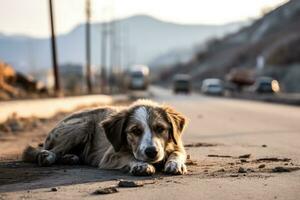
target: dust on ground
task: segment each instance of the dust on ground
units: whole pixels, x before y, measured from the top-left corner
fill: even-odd
[[[92,167],[79,165],[77,166],[55,165],[50,167],[38,167],[37,165],[21,162],[20,157],[22,151],[28,144],[37,145],[42,142],[51,128],[59,121],[69,113],[60,113],[50,119],[38,119],[36,118],[19,120],[16,116],[5,124],[2,128],[6,126],[11,127],[15,123],[21,123],[19,129],[7,129],[0,137],[0,149],[2,150],[0,154],[0,199],[3,199],[10,192],[20,192],[29,193],[34,190],[44,188],[48,192],[58,192],[64,188],[64,186],[89,183],[90,184],[98,183],[104,187],[104,190],[98,189],[85,191],[86,195],[101,194],[107,192],[107,194],[114,193],[116,190],[110,188],[117,187],[120,180],[131,181],[139,181],[139,184],[146,187],[150,184],[158,185],[171,184],[181,184],[184,176],[168,176],[160,172],[150,177],[133,177],[121,171],[107,170],[101,170]],[[187,177],[194,177],[204,179],[224,178],[228,179],[261,178],[265,179],[274,176],[278,173],[290,173],[300,169],[300,165],[289,158],[279,157],[257,157],[250,152],[246,154],[242,154],[237,156],[221,154],[210,154],[204,155],[195,160],[188,152],[193,148],[217,148],[225,144],[198,142],[194,143],[186,144],[188,155],[187,163],[188,171]],[[267,148],[267,145],[263,145],[262,148]]]
[[[76,184],[101,182],[102,183],[109,182],[108,188],[112,182],[117,186],[117,181],[124,180],[126,181],[137,180],[141,186],[150,181],[156,181],[152,184],[166,184],[171,183],[176,184],[181,183],[183,176],[176,176],[175,179],[160,172],[150,177],[133,177],[122,171],[108,170],[101,170],[92,167],[80,165],[74,166],[60,165],[56,165],[49,167],[39,167],[33,164],[25,163],[14,158],[8,159],[6,158],[0,162],[0,192],[26,191],[42,188],[50,188]],[[248,178],[268,178],[273,176],[277,173],[286,173],[295,171],[300,169],[300,165],[295,163],[290,158],[270,157],[255,158],[251,153],[238,156],[228,156],[216,155],[212,157],[209,155],[204,156],[202,160],[194,160],[189,154],[187,161],[188,172],[187,177],[195,177],[204,179],[223,178],[235,178],[239,179]],[[191,148],[213,148],[217,145],[200,145],[198,143]],[[42,141],[43,134],[40,134],[39,140],[33,137],[35,143]],[[30,141],[28,135],[35,136],[28,133],[25,138]],[[13,143],[13,139],[5,142],[9,142]],[[19,148],[16,152],[23,148]],[[24,136],[22,133],[20,136]]]

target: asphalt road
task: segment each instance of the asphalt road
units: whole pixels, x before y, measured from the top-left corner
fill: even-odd
[[[292,199],[296,200],[300,199],[300,171],[296,171],[300,165],[300,108],[289,106],[249,101],[244,101],[202,96],[197,94],[187,95],[174,95],[169,91],[158,88],[152,88],[154,100],[171,105],[184,114],[189,118],[189,124],[183,136],[184,141],[188,146],[187,151],[193,161],[198,164],[188,165],[189,174],[185,176],[167,176],[160,174],[150,178],[136,178],[142,181],[156,181],[141,188],[119,189],[118,193],[102,196],[90,195],[94,190],[101,186],[109,186],[117,183],[117,179],[135,179],[127,175],[114,172],[107,172],[95,169],[63,169],[52,168],[53,174],[28,183],[24,182],[0,186],[0,199],[84,199],[147,199],[207,199],[231,199]],[[276,166],[295,171],[280,173],[273,173]],[[238,156],[251,153],[250,158],[240,160]],[[258,158],[279,158],[272,161],[259,161]],[[58,192],[49,192],[52,186],[58,187]],[[223,158],[207,156],[212,155],[231,156]],[[239,173],[240,168],[245,169],[245,173]]]

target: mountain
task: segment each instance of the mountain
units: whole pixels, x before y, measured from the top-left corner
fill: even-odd
[[[118,20],[114,23],[117,28],[117,32],[122,41],[123,57],[124,62],[139,63],[148,64],[161,55],[179,49],[191,48],[194,44],[200,44],[210,38],[218,37],[222,37],[239,29],[244,23],[234,23],[222,25],[185,25],[166,22],[147,16],[139,15],[123,19]],[[27,73],[29,70],[48,69],[51,65],[50,43],[49,38],[40,39],[24,36],[11,36],[0,34],[0,59],[12,64],[16,69]],[[68,33],[62,35],[58,35],[57,39],[58,53],[58,60],[60,64],[69,63],[85,64],[85,27],[82,23]],[[92,65],[99,65],[101,52],[100,53],[102,23],[96,23],[91,25],[92,57]]]
[[[242,68],[252,70],[258,75],[270,76],[279,80],[283,87],[288,92],[300,92],[300,13],[300,0],[290,0],[290,1],[268,13],[248,26],[243,28],[235,33],[229,35],[222,39],[212,40],[206,44],[206,48],[197,52],[194,57],[184,64],[180,63],[173,66],[172,70],[166,72],[170,78],[171,75],[179,72],[191,74],[196,83],[200,83],[205,78],[215,77],[223,79],[232,70]],[[259,68],[258,59],[263,64]]]

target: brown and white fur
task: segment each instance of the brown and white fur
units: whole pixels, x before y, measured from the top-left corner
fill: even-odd
[[[181,136],[187,120],[184,116],[168,106],[164,106],[148,100],[138,100],[129,107],[120,109],[113,107],[100,108],[88,111],[81,112],[70,115],[57,124],[55,128],[49,133],[41,149],[29,147],[24,151],[23,156],[24,161],[36,162],[41,166],[49,166],[56,163],[69,164],[86,164],[104,169],[125,169],[134,175],[151,175],[155,173],[155,166],[163,164],[163,172],[170,174],[185,174],[187,171],[185,164],[186,156],[185,150],[182,143]]]

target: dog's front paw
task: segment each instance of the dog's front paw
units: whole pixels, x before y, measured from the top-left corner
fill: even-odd
[[[138,162],[134,164],[133,165],[130,170],[130,173],[136,176],[149,176],[154,174],[155,172],[155,167],[153,165],[146,163],[140,162]]]
[[[55,163],[56,159],[56,154],[53,153],[53,152],[45,150],[42,150],[37,156],[37,161],[39,166],[49,166]]]
[[[185,174],[187,173],[187,169],[185,164],[184,163],[172,160],[170,161],[168,161],[165,165],[164,172],[168,174],[176,175],[180,175]]]
[[[80,163],[80,159],[77,155],[71,154],[66,154],[60,159],[60,163],[66,165],[78,165]]]

